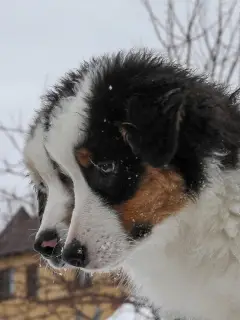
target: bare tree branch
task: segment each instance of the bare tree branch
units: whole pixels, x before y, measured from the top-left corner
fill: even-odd
[[[178,14],[178,2],[171,0],[166,0],[165,5],[166,9],[165,20],[165,24],[162,24],[152,6],[154,2],[150,0],[140,0],[147,13],[161,47],[166,51],[169,59],[185,65],[188,67],[197,67],[203,72],[208,73],[211,79],[213,80],[240,85],[239,81],[240,59],[240,18],[237,10],[238,0],[227,1],[221,0],[207,3],[203,0],[185,1],[185,4],[189,6],[190,10],[186,19]],[[210,20],[208,17],[209,8],[211,5],[215,6],[211,9],[217,11],[216,18]],[[163,20],[161,13],[161,22]]]
[[[157,18],[154,14],[152,10],[151,6],[148,0],[142,0],[142,2],[146,9],[149,14],[150,18],[152,24],[156,35],[160,43],[165,47],[167,46],[167,45],[163,39],[158,28],[158,24],[159,22]]]

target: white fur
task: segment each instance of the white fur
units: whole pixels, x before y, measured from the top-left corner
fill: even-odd
[[[63,221],[66,217],[68,213],[67,210],[67,204],[71,201],[70,195],[66,189],[62,185],[47,156],[46,152],[44,148],[44,143],[43,130],[40,122],[36,127],[33,138],[29,139],[29,140],[24,149],[24,155],[25,161],[28,165],[30,170],[29,171],[32,179],[35,185],[39,185],[42,180],[47,188],[48,189],[44,190],[48,195],[48,198],[43,217],[40,227],[36,235],[36,239],[40,233],[47,229],[57,228],[56,229],[61,237],[66,237],[66,230],[67,226]]]
[[[126,236],[116,216],[116,213],[111,210],[106,208],[93,193],[89,189],[89,195],[85,202],[82,205],[80,211],[74,211],[67,238],[66,245],[75,238],[87,247],[88,251],[88,257],[90,262],[87,266],[87,271],[91,272],[95,270],[102,271],[108,271],[112,268],[117,267],[124,258],[125,253],[129,249],[129,245],[126,239]]]
[[[86,76],[86,81],[83,81],[81,88],[74,88],[77,92],[76,97],[61,100],[60,105],[55,107],[52,111],[50,119],[51,130],[45,133],[43,129],[43,118],[38,122],[34,131],[33,136],[28,138],[24,151],[24,156],[25,162],[28,166],[31,177],[33,181],[37,186],[42,180],[47,188],[48,198],[40,228],[36,235],[36,239],[42,231],[47,229],[56,228],[61,237],[66,237],[68,226],[62,221],[69,215],[68,206],[72,199],[67,189],[63,186],[48,157],[46,151],[47,150],[53,159],[62,159],[60,168],[64,171],[67,162],[71,172],[70,177],[75,176],[78,181],[82,183],[83,179],[73,155],[74,144],[81,141],[84,137],[79,134],[79,128],[83,128],[84,121],[83,110],[86,106],[83,100],[83,96],[89,87],[89,80]]]
[[[192,318],[222,320],[230,319],[235,320],[240,319],[240,216],[232,214],[231,207],[233,203],[240,213],[240,171],[222,172],[216,162],[209,163],[209,174],[211,178],[211,184],[204,189],[196,203],[191,202],[177,216],[166,219],[164,223],[155,227],[152,236],[145,241],[124,263],[123,268],[131,277],[138,293],[148,297],[155,305],[162,307],[162,311],[173,313],[177,316],[185,316]]]

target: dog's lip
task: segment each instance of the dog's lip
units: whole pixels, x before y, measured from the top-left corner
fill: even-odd
[[[82,268],[80,268],[82,271],[91,273],[92,272],[107,272],[115,270],[120,268],[123,263],[124,263],[125,259],[124,258],[120,258],[115,261],[111,263],[107,264],[104,266],[100,267],[98,266],[99,262],[95,261],[90,261],[88,265],[86,267]]]
[[[120,256],[119,258],[112,262],[108,263],[104,266],[103,267],[99,267],[100,262],[92,260],[90,260],[90,261],[86,267],[80,269],[86,272],[90,272],[88,273],[95,272],[107,272],[116,270],[121,268],[122,266],[125,262],[131,255],[133,251],[136,247],[136,241],[133,241],[134,245],[129,246],[127,251],[126,251],[124,255]]]

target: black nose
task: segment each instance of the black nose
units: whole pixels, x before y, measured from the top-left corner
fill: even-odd
[[[67,245],[65,249],[63,251],[63,255],[62,257],[64,261],[71,265],[75,267],[80,267],[84,268],[88,263],[88,258],[87,249],[85,246],[81,245],[79,241],[75,239],[71,242],[71,243]]]
[[[59,249],[58,251],[59,245],[59,241],[58,236],[55,230],[46,230],[42,232],[41,232],[34,244],[34,250],[38,252],[44,256],[48,258],[53,257],[59,255]]]

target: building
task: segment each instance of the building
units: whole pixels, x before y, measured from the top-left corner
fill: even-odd
[[[81,273],[77,274],[73,272],[67,271],[63,274],[52,270],[41,264],[39,255],[34,252],[32,248],[34,236],[38,227],[38,219],[30,217],[25,210],[21,208],[7,226],[0,236],[0,320],[14,319],[15,320],[38,320],[43,319],[56,320],[61,319],[65,320],[100,319],[107,319],[124,301],[124,295],[118,288],[118,290],[109,282],[101,280],[93,280]]]

